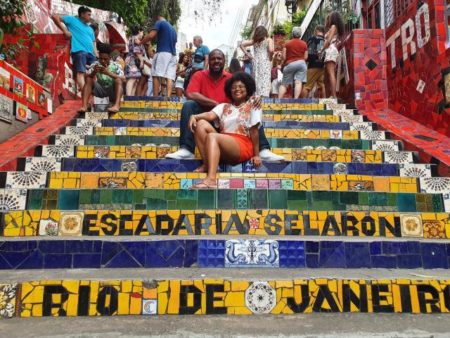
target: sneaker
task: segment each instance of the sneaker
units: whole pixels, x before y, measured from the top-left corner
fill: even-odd
[[[176,159],[180,160],[191,159],[195,159],[195,155],[186,149],[180,148],[182,149],[177,150],[176,152],[167,154],[165,157],[165,158],[170,159]]]
[[[261,150],[259,155],[263,161],[272,162],[280,162],[285,160],[284,157],[279,155],[275,154],[268,149],[263,149],[265,150]]]

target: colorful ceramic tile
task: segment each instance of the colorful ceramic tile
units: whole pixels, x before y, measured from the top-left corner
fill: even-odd
[[[431,193],[450,193],[450,177],[423,177],[421,178],[420,179],[420,187],[422,192]]]
[[[430,220],[423,220],[423,229],[424,237],[430,239],[444,239],[446,238],[445,231],[445,225],[438,221]]]
[[[372,141],[372,149],[374,150],[389,151],[396,152],[400,150],[399,148],[398,141],[388,140],[374,140],[376,141]]]
[[[275,306],[277,302],[275,289],[266,282],[253,282],[250,286],[245,292],[245,303],[248,308],[255,314],[266,314],[270,313]]]
[[[41,236],[57,236],[58,234],[58,229],[59,227],[58,222],[52,219],[41,219],[39,223],[38,234]]]
[[[15,316],[16,308],[16,293],[18,288],[18,284],[14,283],[12,284],[0,284],[0,318],[11,318]]]
[[[401,214],[400,217],[402,236],[405,237],[423,237],[423,227],[422,220],[420,216],[421,215],[407,214]]]
[[[431,168],[432,167],[428,164],[400,164],[399,167],[399,172],[400,176],[411,177],[428,177],[428,178],[432,177]]]
[[[47,174],[45,171],[26,171],[20,172],[19,170],[15,172],[8,172],[6,180],[5,188],[33,189],[46,188]]]
[[[142,314],[145,315],[156,315],[158,314],[157,310],[158,306],[158,302],[157,299],[142,299]]]
[[[61,218],[59,224],[59,235],[64,236],[81,236],[82,231],[82,227],[84,214],[81,212],[65,212],[61,214]]]
[[[65,135],[79,135],[77,136],[93,135],[94,133],[94,128],[85,126],[69,126],[65,128]]]
[[[24,210],[26,206],[27,196],[27,190],[23,189],[0,189],[0,211],[20,210]]]
[[[412,153],[410,152],[398,151],[385,151],[384,154],[384,158],[385,162],[390,163],[405,164],[412,163],[414,162]]]
[[[33,157],[27,157],[25,161],[25,171],[32,171],[53,172],[57,172],[61,171],[61,158],[55,158]]]
[[[83,136],[73,135],[69,135],[61,134],[59,135],[55,135],[55,145],[59,145],[72,146],[84,145],[84,138]]]
[[[42,156],[45,157],[56,158],[73,157],[75,152],[74,147],[75,146],[57,145],[42,145]]]
[[[78,119],[76,123],[76,126],[79,127],[92,127],[90,128],[101,127],[102,125],[102,124],[101,120],[93,119]]]
[[[14,101],[8,97],[3,95],[0,95],[0,120],[5,122],[12,123],[14,114]]]
[[[279,267],[279,246],[277,241],[273,240],[227,240],[225,246],[225,267]]]

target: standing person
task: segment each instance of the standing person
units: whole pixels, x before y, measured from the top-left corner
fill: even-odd
[[[208,56],[210,52],[209,48],[205,45],[203,43],[202,37],[198,35],[193,38],[193,43],[196,48],[196,49],[193,55],[193,59],[192,66],[194,70],[197,70],[208,69]]]
[[[272,82],[271,96],[272,98],[276,98],[278,97],[279,89],[283,77],[282,68],[283,61],[282,52],[276,52],[273,59],[272,64],[271,78]]]
[[[308,97],[311,90],[317,85],[317,89],[321,90],[321,97],[325,97],[325,91],[324,76],[325,72],[323,59],[320,56],[320,52],[324,45],[324,28],[321,24],[315,27],[315,34],[308,39],[308,59],[307,82],[302,93],[302,97]]]
[[[87,7],[81,5],[78,9],[78,16],[65,16],[61,17],[57,15],[53,15],[52,18],[55,23],[63,32],[67,39],[71,39],[71,55],[76,73],[76,80],[79,90],[83,89],[85,82],[86,65],[89,65],[95,61],[97,53],[96,48],[96,41],[93,29],[88,25],[91,20],[91,10]]]
[[[278,98],[283,98],[287,90],[287,86],[294,83],[294,97],[295,99],[299,98],[302,91],[302,86],[305,81],[306,83],[307,75],[307,68],[305,60],[308,58],[308,51],[306,43],[300,39],[301,33],[300,27],[293,27],[292,34],[292,39],[287,42],[283,48],[283,55],[284,65],[282,82],[279,88]]]
[[[162,16],[158,16],[156,24],[152,29],[143,39],[142,43],[145,43],[156,38],[157,42],[157,50],[154,58],[152,75],[153,79],[153,92],[154,96],[158,96],[161,91],[161,83],[162,79],[166,79],[167,85],[167,96],[171,96],[172,93],[173,83],[176,77],[176,72],[177,60],[176,51],[177,33],[173,26]]]
[[[147,56],[149,61],[150,73],[147,84],[145,95],[149,97],[153,96],[153,80],[152,75],[154,62],[154,58],[155,52],[151,44],[149,44],[148,47],[147,52]]]
[[[256,95],[267,97],[270,97],[271,85],[271,61],[274,50],[273,40],[268,35],[267,29],[263,26],[258,26],[255,30],[252,40],[245,40],[240,45],[241,50],[250,58],[252,57],[247,54],[245,47],[253,46],[254,50],[254,74],[256,85]]]
[[[228,72],[232,74],[236,73],[237,72],[241,72],[242,70],[241,64],[237,58],[232,58],[230,62],[230,64],[228,68]]]
[[[249,75],[243,72],[238,72],[226,81],[224,90],[227,97],[232,103],[222,103],[215,107],[211,111],[191,116],[189,122],[189,129],[195,134],[195,142],[204,163],[194,172],[206,172],[207,176],[203,181],[193,186],[192,189],[202,189],[217,188],[217,169],[220,162],[233,165],[251,160],[256,168],[263,164],[259,155],[259,134],[258,130],[262,123],[262,110],[255,108],[251,100],[255,90],[255,80]],[[218,131],[211,125],[216,120],[222,127]]]
[[[321,54],[325,53],[324,60],[325,68],[327,76],[327,90],[329,96],[336,99],[336,68],[337,60],[339,56],[339,52],[337,47],[340,38],[344,32],[344,25],[343,20],[341,16],[338,12],[334,11],[327,16],[325,23],[325,28],[326,32],[324,45],[320,53]]]
[[[125,67],[126,85],[126,96],[132,96],[136,95],[137,91],[138,83],[142,75],[142,71],[144,66],[144,56],[145,52],[144,47],[141,42],[143,37],[143,33],[142,29],[138,26],[133,26],[131,29],[131,33],[132,35],[129,40],[128,45],[129,52],[127,56],[125,61],[126,65]]]
[[[190,57],[189,55],[184,53],[180,53],[179,61],[177,67],[177,78],[175,84],[176,96],[178,97],[182,97],[184,92],[184,84],[186,73],[186,71],[189,66],[190,61]]]
[[[243,71],[248,74],[253,76],[253,57],[251,54],[251,53],[250,49],[247,49],[246,52],[243,57]]]
[[[230,99],[225,94],[224,90],[226,81],[233,76],[229,73],[224,71],[225,59],[224,53],[218,49],[214,49],[209,55],[209,66],[208,70],[199,71],[194,74],[186,92],[187,101],[183,104],[181,113],[180,128],[180,149],[173,153],[166,155],[166,158],[177,159],[194,159],[195,143],[193,134],[188,125],[191,115],[195,115],[212,109],[220,103],[230,103]],[[276,162],[285,160],[283,157],[275,154],[270,151],[270,145],[264,133],[264,129],[262,126],[259,130],[259,154],[262,160]]]
[[[99,44],[99,63],[92,66],[86,76],[86,82],[82,92],[82,106],[79,111],[81,113],[85,113],[87,110],[88,102],[90,98],[91,94],[99,98],[109,97],[110,101],[113,105],[107,110],[110,112],[118,112],[120,108],[120,103],[123,92],[123,81],[125,81],[123,70],[119,64],[111,60],[111,46],[106,44]]]

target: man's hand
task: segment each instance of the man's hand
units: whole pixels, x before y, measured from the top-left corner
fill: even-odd
[[[72,34],[69,32],[71,31],[66,30],[62,33],[64,33],[65,38],[69,40],[70,38],[71,40]]]
[[[261,96],[252,96],[250,100],[251,100],[252,108],[257,109],[261,109],[262,100]]]
[[[259,168],[262,164],[262,160],[261,160],[260,156],[253,156],[251,160],[251,161],[253,164],[255,168]]]
[[[192,114],[189,120],[188,126],[192,133],[195,133],[195,131],[197,124],[197,120],[195,116],[193,115]]]
[[[108,70],[107,68],[101,65],[96,65],[94,69],[96,73],[98,73],[107,74]]]

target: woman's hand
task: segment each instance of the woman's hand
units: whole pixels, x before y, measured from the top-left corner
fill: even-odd
[[[190,129],[192,133],[195,133],[195,129],[197,125],[197,120],[195,116],[194,115],[190,115],[192,116],[190,117],[188,125],[189,125],[189,129]]]
[[[251,160],[251,161],[253,164],[255,168],[259,168],[262,164],[262,161],[259,155],[257,156],[253,156]]]
[[[262,97],[260,96],[252,96],[250,100],[251,100],[252,108],[255,109],[261,109],[262,99]]]

